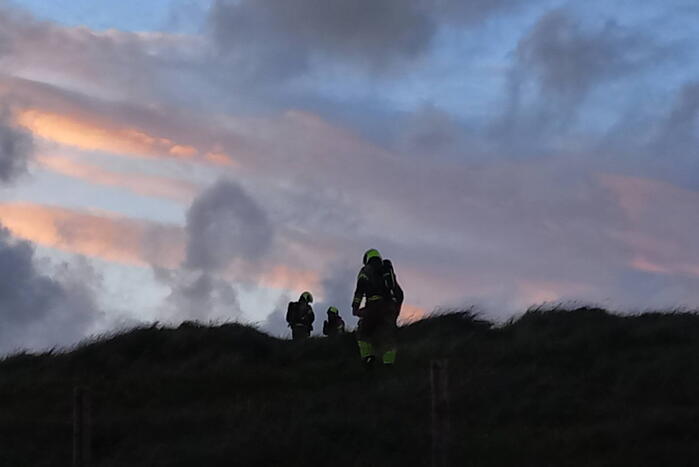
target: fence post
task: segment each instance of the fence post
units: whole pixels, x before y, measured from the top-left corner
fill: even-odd
[[[73,396],[73,467],[90,467],[91,441],[90,400],[89,391],[87,387],[75,386]]]
[[[432,467],[448,467],[449,438],[449,404],[448,381],[448,360],[444,359],[442,360],[432,360],[430,370],[432,402]]]

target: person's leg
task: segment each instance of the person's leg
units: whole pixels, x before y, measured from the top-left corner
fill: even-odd
[[[376,326],[376,322],[374,314],[369,312],[369,310],[365,308],[359,321],[357,331],[357,342],[359,349],[361,359],[366,368],[372,368],[376,360],[376,350],[373,341],[373,336]]]
[[[395,362],[397,354],[397,350],[395,346],[393,347],[388,348],[383,352],[382,359],[382,363],[386,366],[392,366],[396,363]]]
[[[304,326],[298,325],[294,325],[292,328],[292,339],[295,340],[303,340],[309,337],[310,335],[310,331]]]
[[[358,340],[358,344],[360,353],[360,357],[364,365],[371,368],[374,364],[376,359],[373,345],[368,341]]]

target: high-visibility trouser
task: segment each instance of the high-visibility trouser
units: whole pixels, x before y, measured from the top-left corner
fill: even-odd
[[[357,340],[361,358],[374,357],[380,355],[384,364],[389,365],[394,364],[397,352],[396,347],[396,321],[397,315],[395,302],[388,300],[379,300],[368,303],[366,307],[359,313],[361,317],[358,324],[357,335]]]

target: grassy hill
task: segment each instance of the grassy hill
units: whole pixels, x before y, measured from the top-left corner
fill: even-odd
[[[72,393],[75,384],[91,387],[93,410],[93,466],[282,466],[428,466],[430,461],[430,410],[429,361],[434,358],[449,358],[453,465],[486,466],[678,466],[699,464],[699,316],[690,313],[650,314],[622,317],[597,309],[582,308],[577,310],[531,311],[507,325],[495,328],[467,313],[455,313],[427,319],[401,328],[399,362],[392,371],[367,375],[361,370],[352,336],[299,343],[276,339],[249,327],[232,323],[212,328],[188,324],[175,329],[141,328],[86,344],[69,353],[12,356],[0,362],[0,466],[70,466]]]

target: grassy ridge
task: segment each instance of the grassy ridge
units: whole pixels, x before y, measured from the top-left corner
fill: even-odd
[[[699,316],[687,313],[655,314],[621,317],[596,309],[583,308],[575,310],[532,311],[497,329],[465,312],[430,318],[401,328],[399,360],[393,371],[367,375],[360,369],[352,336],[296,343],[272,338],[252,328],[235,324],[212,327],[188,325],[176,329],[142,328],[85,345],[67,354],[17,355],[0,361],[0,466],[63,466],[71,464],[71,390],[76,383],[92,387],[94,430],[94,466],[338,465],[349,466],[429,465],[430,439],[428,362],[433,358],[449,357],[454,465],[491,466],[616,466],[697,465],[699,442]]]

